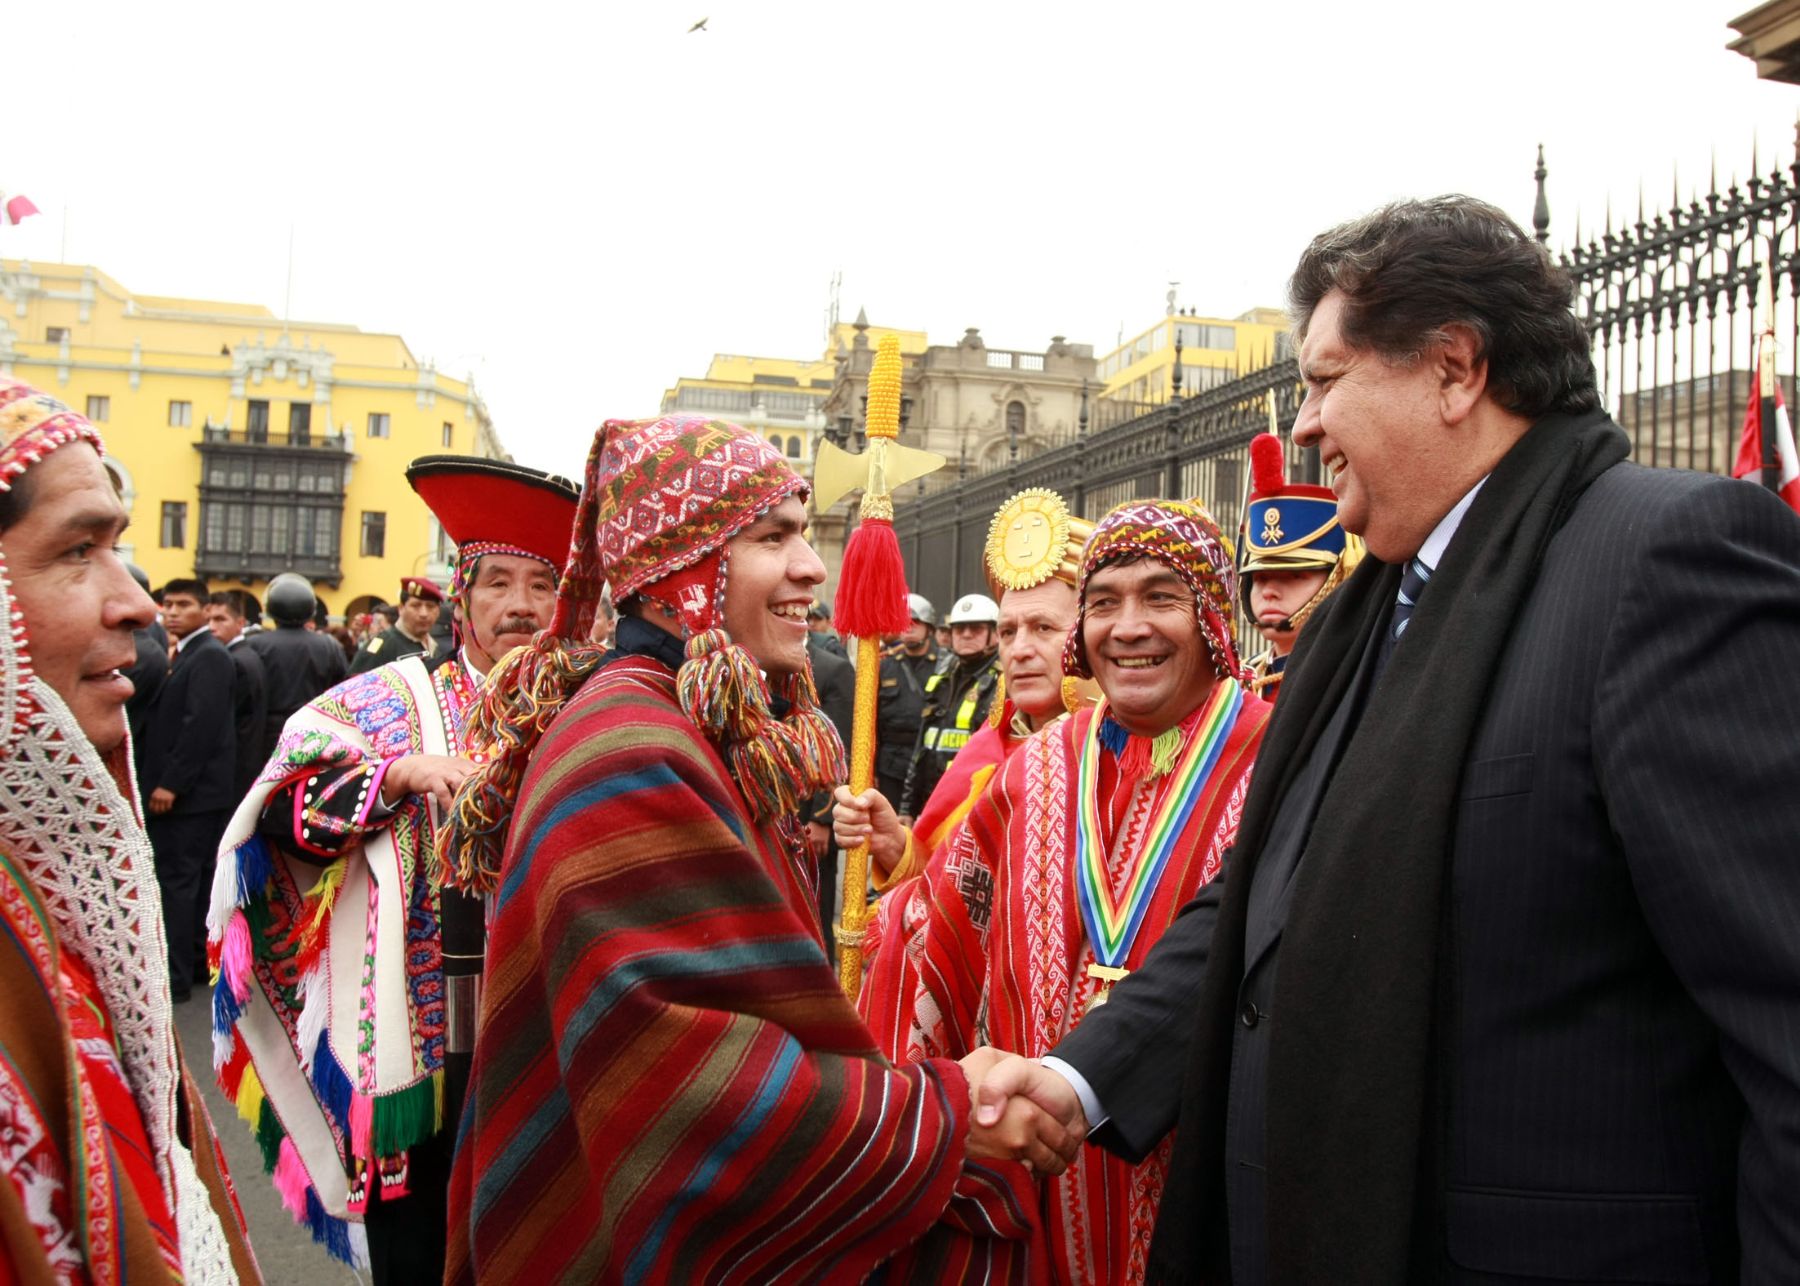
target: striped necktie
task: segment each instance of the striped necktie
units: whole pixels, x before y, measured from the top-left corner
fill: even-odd
[[[1409,562],[1403,575],[1391,621],[1390,634],[1392,640],[1397,643],[1405,632],[1420,596],[1434,569],[1415,556]]]

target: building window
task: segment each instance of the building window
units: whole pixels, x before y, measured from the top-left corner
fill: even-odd
[[[801,439],[797,436],[790,435],[787,440],[786,454],[791,458],[801,458],[802,450]]]
[[[442,423],[441,443],[444,449],[448,449],[453,446],[454,436],[454,427],[452,423],[448,422]]]
[[[377,438],[385,439],[390,437],[390,418],[388,413],[380,413],[370,412],[367,418],[367,436],[372,439]]]
[[[290,403],[289,434],[290,445],[310,445],[311,403]]]
[[[168,404],[168,426],[186,428],[191,427],[192,409],[192,401],[183,401],[171,400]]]
[[[1009,435],[1022,434],[1025,429],[1025,409],[1022,403],[1016,400],[1008,403],[1005,414],[1006,430]]]
[[[360,552],[363,557],[385,557],[385,512],[377,511],[364,511],[362,515]]]
[[[249,400],[248,405],[246,437],[249,442],[263,443],[267,441],[269,421],[269,403],[265,400]]]
[[[102,395],[89,395],[86,400],[86,418],[92,422],[99,423],[107,421],[110,415],[110,397]]]
[[[70,339],[68,328],[51,326],[46,328],[46,341],[50,343],[60,343]]]
[[[185,548],[186,536],[187,506],[186,502],[174,502],[164,501],[161,508],[160,548]]]

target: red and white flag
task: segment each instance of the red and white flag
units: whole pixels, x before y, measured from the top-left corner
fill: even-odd
[[[34,203],[27,196],[20,195],[2,200],[0,204],[0,224],[17,225],[26,217],[40,213]]]
[[[1763,358],[1760,354],[1736,461],[1732,471],[1734,477],[1761,481],[1765,431],[1773,434],[1776,460],[1778,465],[1778,493],[1791,508],[1800,513],[1800,457],[1797,453],[1791,424],[1781,391],[1779,379],[1773,382],[1773,398],[1767,399],[1760,396]],[[1765,407],[1772,407],[1772,415],[1766,412]]]

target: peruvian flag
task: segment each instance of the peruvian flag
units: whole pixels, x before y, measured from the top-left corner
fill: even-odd
[[[0,207],[0,223],[7,225],[17,225],[26,217],[40,213],[34,203],[27,196],[19,195],[4,200]]]
[[[1753,389],[1759,394],[1750,399],[1736,461],[1732,471],[1734,477],[1762,481],[1764,461],[1764,432],[1772,434],[1777,480],[1775,490],[1792,509],[1800,513],[1800,456],[1796,452],[1795,439],[1778,380],[1770,378],[1770,392],[1764,394],[1762,380],[1764,368],[1773,369],[1773,337],[1766,337],[1759,354]]]

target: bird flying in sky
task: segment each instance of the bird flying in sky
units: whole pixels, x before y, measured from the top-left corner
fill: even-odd
[[[688,34],[706,30],[709,17],[704,17],[688,28]]]

